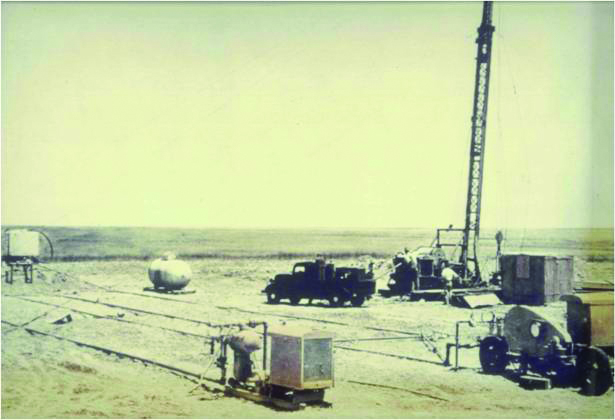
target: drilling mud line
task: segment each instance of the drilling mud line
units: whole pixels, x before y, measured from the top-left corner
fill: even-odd
[[[420,362],[427,363],[439,366],[443,366],[441,362],[437,362],[423,359],[416,358],[408,356],[393,354],[374,351],[370,350],[359,349],[343,346],[335,345],[332,347],[340,349],[367,353],[376,355],[396,358],[403,359]]]
[[[278,314],[267,312],[247,310],[231,306],[221,306],[211,305],[215,308],[225,310],[232,310],[245,313],[257,314],[260,315],[303,320],[322,323],[344,326],[353,326],[353,324],[314,318],[290,315]],[[108,303],[88,299],[67,295],[60,295],[67,298],[89,302],[136,312],[140,312],[152,315],[156,315],[176,319],[197,323],[212,327],[216,325],[205,321],[202,321],[144,310]],[[362,329],[376,330],[375,331],[396,333],[401,334],[418,337],[421,337],[423,334],[416,332],[412,332],[390,329],[366,326]],[[185,301],[177,301],[175,302],[185,303]],[[146,295],[144,296],[151,297]]]
[[[109,354],[113,354],[122,357],[126,357],[130,359],[140,361],[145,364],[157,366],[175,373],[180,374],[193,382],[198,383],[202,375],[176,367],[160,362],[138,356],[107,348],[74,340],[69,338],[63,337],[25,327],[25,330],[32,335],[40,335],[57,339],[63,341],[67,341],[80,346],[89,348]],[[191,379],[188,377],[193,377],[198,379]]]
[[[19,325],[8,322],[3,320],[2,322],[6,323],[6,324],[20,328],[24,327],[41,318],[49,314],[52,310],[49,310],[31,319],[30,320],[20,324]]]
[[[2,323],[10,326],[13,327],[13,328],[5,330],[2,331],[3,334],[8,334],[8,333],[16,331],[22,328],[20,325],[9,322],[10,321],[1,320]]]
[[[95,318],[127,323],[160,329],[180,334],[201,338],[210,338],[210,336],[203,335],[175,329],[159,326],[149,324],[136,321],[115,318],[110,316],[105,316],[73,308],[69,306],[50,303],[23,297],[11,296],[18,299],[44,305],[52,306],[57,308],[61,308],[86,315],[91,316]],[[393,337],[374,337],[354,339],[347,339],[333,340],[337,343],[342,342],[369,341],[394,340],[403,339],[411,339],[415,340],[419,337],[409,336],[397,336]],[[22,327],[33,321],[31,321],[23,325],[9,324],[11,323],[6,322],[7,324],[18,327]],[[149,313],[156,316],[160,315],[165,316],[164,314]],[[100,304],[105,305],[104,303],[96,302],[91,302],[94,304]],[[133,307],[129,310],[135,310]]]
[[[86,302],[91,303],[98,304],[110,307],[123,309],[125,310],[159,316],[191,322],[208,326],[213,328],[217,325],[209,322],[203,321],[171,315],[129,307],[87,299],[73,296],[65,295],[60,295],[67,298]]]
[[[1,333],[7,333],[19,330],[21,328],[19,325],[3,320],[1,320],[1,323],[6,324],[14,328],[6,330],[1,331],[3,332]]]
[[[285,318],[302,320],[344,326],[353,326],[352,324],[315,318],[281,314],[269,313],[271,312],[253,311],[247,310],[231,306],[224,306],[210,305],[217,309],[228,310],[232,310],[240,312],[269,316]],[[127,294],[182,303],[193,304],[199,304],[197,302],[186,300],[171,299],[167,297],[131,292],[110,289],[106,289],[109,293]],[[421,333],[382,328],[365,326],[364,329],[366,329],[383,332],[388,332],[414,336],[423,336]],[[452,334],[440,333],[446,336],[452,336]],[[177,319],[181,319],[188,320],[188,319],[178,317]],[[112,304],[104,304],[108,306]],[[69,296],[63,295],[61,295],[67,297]],[[155,315],[157,313],[151,313]]]
[[[45,305],[54,306],[52,307],[67,309],[74,312],[83,314],[91,316],[98,319],[105,319],[114,321],[127,323],[160,329],[184,335],[192,336],[202,338],[209,338],[208,336],[165,327],[153,325],[145,323],[106,316],[101,315],[93,313],[72,308],[68,306],[61,305],[45,302],[35,300],[21,297],[17,299],[19,299],[36,303]],[[27,322],[29,323],[33,321]]]
[[[339,339],[333,340],[334,343],[351,342],[377,341],[396,340],[419,340],[421,337],[407,336],[392,336],[390,337],[369,337],[365,338],[345,339]]]
[[[168,297],[153,295],[143,293],[139,293],[123,291],[114,289],[106,289],[106,291],[111,293],[126,294],[139,296],[151,298],[164,300],[182,303],[193,304],[198,304],[198,302],[187,300],[172,299]],[[151,293],[155,293],[157,292],[153,292]]]
[[[305,317],[290,315],[278,314],[266,312],[252,311],[230,306],[229,307],[221,306],[214,306],[219,309],[233,310],[241,312],[257,314],[261,315],[278,317],[295,319],[311,321],[316,322],[326,323],[343,326],[355,326],[352,324],[346,323],[315,318]],[[421,336],[421,333],[404,331],[398,330],[374,327],[367,326],[363,326],[362,328],[372,330],[384,332],[388,332],[408,335],[413,336]]]
[[[234,310],[240,312],[256,314],[270,316],[287,318],[312,321],[331,324],[343,326],[350,326],[350,324],[340,322],[314,318],[305,317],[289,315],[278,314],[266,312],[252,311],[230,306],[213,306],[218,309],[229,310]]]
[[[368,386],[383,388],[402,391],[429,398],[437,400],[446,402],[450,402],[450,400],[440,397],[429,394],[411,390],[404,388],[386,385],[370,383],[360,381],[350,380],[344,380],[344,382],[351,383]]]
[[[240,312],[269,316],[297,319],[343,326],[352,326],[351,324],[314,318],[289,315],[278,314],[266,312],[252,311],[230,306],[221,306],[211,305],[215,308],[225,310],[232,310]],[[114,307],[126,310],[161,316],[193,322],[210,326],[214,325],[212,323],[186,318],[149,311],[103,302],[67,295],[61,295],[61,296],[72,299]],[[386,332],[391,332],[409,335],[420,335],[419,333],[402,331],[372,327],[364,327],[362,328]],[[171,299],[166,299],[182,303],[186,303],[186,301],[182,301]],[[147,297],[154,297],[154,296],[143,295]],[[132,295],[136,293],[128,293]]]

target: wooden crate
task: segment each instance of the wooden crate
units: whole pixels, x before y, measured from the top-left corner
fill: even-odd
[[[500,265],[502,272],[502,297],[505,303],[532,305],[542,305],[558,301],[563,294],[568,294],[572,292],[573,278],[573,262],[572,257],[560,257],[539,255],[514,254],[510,255],[502,255],[500,259]]]

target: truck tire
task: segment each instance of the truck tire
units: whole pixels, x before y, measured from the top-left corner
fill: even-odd
[[[342,298],[337,294],[333,294],[335,295],[332,295],[328,298],[330,306],[333,307],[338,307],[343,306],[344,302]]]
[[[272,304],[277,304],[279,303],[281,298],[280,297],[277,292],[273,291],[269,291],[268,293],[267,291],[267,303]]]
[[[582,394],[593,396],[598,396],[603,394],[612,386],[613,382],[608,355],[601,349],[594,347],[589,347],[582,350],[579,355],[577,361],[577,368],[579,383]]]
[[[365,301],[365,296],[361,295],[354,295],[350,300],[352,306],[354,307],[358,307],[362,306]]]
[[[298,305],[301,300],[301,298],[300,297],[296,295],[292,295],[289,299],[290,303],[294,306],[294,305]]]
[[[480,344],[479,357],[483,372],[489,374],[500,374],[504,372],[506,367],[508,364],[508,345],[506,341],[503,337],[493,336],[489,336],[482,340]]]

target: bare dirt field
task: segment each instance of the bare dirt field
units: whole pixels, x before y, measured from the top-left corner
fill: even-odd
[[[275,273],[289,271],[294,260],[269,258],[190,259],[194,277],[188,287],[197,293],[163,297],[142,291],[150,284],[146,273],[148,261],[105,261],[46,263],[35,272],[34,284],[24,284],[18,275],[14,284],[2,286],[2,418],[613,418],[613,389],[599,397],[583,397],[576,388],[527,391],[506,377],[481,374],[477,349],[461,349],[460,371],[443,366],[441,360],[422,340],[412,336],[369,328],[419,332],[431,338],[442,355],[446,344],[454,340],[455,321],[492,312],[503,314],[509,307],[474,310],[446,306],[439,302],[411,302],[375,297],[360,308],[331,308],[322,303],[268,305],[260,292]],[[271,324],[305,325],[334,333],[335,387],[326,391],[325,400],[333,404],[331,408],[309,407],[297,412],[281,411],[248,401],[223,396],[212,382],[205,381],[208,390],[168,370],[47,336],[30,334],[27,328],[175,366],[211,378],[220,378],[203,336],[219,334],[220,330],[190,321],[229,322],[266,321]],[[575,258],[576,278],[600,276],[612,279],[612,260]],[[487,332],[486,327],[463,327],[463,342],[472,343]],[[565,305],[558,303],[545,308],[554,316],[564,317]],[[363,264],[368,258],[334,260],[337,265]],[[389,261],[376,259],[377,275],[387,273]],[[379,341],[346,341],[374,337],[398,337]],[[72,321],[64,324],[52,323],[70,314]],[[387,282],[384,274],[377,285],[382,288]],[[259,367],[261,354],[257,352],[255,363]]]

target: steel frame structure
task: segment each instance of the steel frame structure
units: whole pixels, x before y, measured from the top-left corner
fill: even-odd
[[[461,246],[460,262],[464,267],[463,277],[466,278],[468,274],[468,261],[472,261],[474,265],[474,275],[476,279],[481,280],[479,264],[477,256],[477,244],[480,232],[481,197],[483,180],[488,100],[492,43],[492,36],[495,28],[492,24],[492,13],[493,5],[491,1],[484,1],[483,6],[482,22],[478,29],[476,65],[472,126],[469,166],[465,224]],[[472,244],[471,257],[469,253],[470,243]]]

